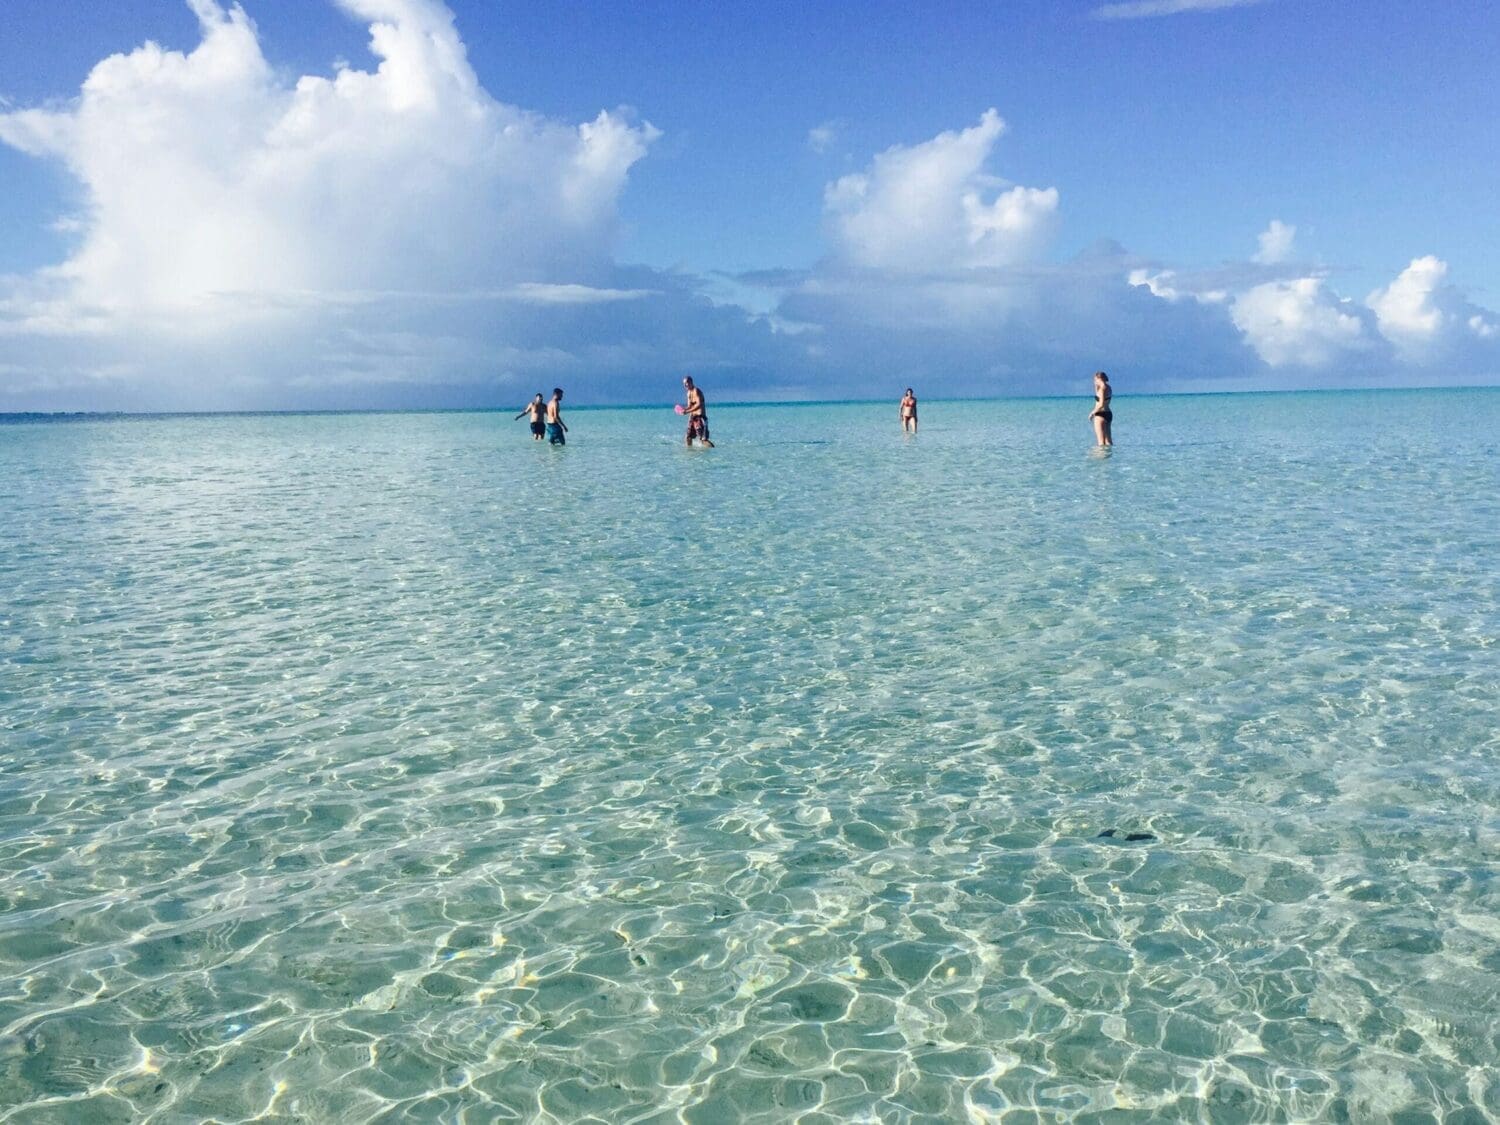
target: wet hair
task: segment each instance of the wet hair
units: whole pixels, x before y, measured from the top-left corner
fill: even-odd
[[[543,392],[537,392],[535,396],[536,399],[543,399]]]
[[[1109,382],[1109,377],[1104,371],[1097,371],[1093,374],[1095,379],[1100,379],[1107,383]]]
[[[693,377],[689,376],[683,376],[683,382],[690,386],[694,385]]]
[[[909,388],[906,388],[906,394],[911,394],[913,393],[913,389],[911,387],[907,387]]]
[[[553,392],[554,396],[559,396],[563,393],[562,388],[558,387],[555,387]]]

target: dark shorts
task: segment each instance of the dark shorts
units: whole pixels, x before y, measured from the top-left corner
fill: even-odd
[[[709,430],[706,420],[706,416],[699,415],[690,417],[687,429],[687,439],[709,440]]]
[[[545,423],[540,421],[530,423],[531,433],[537,437],[544,435],[546,427]]]
[[[550,444],[562,445],[566,443],[564,431],[559,423],[547,423],[546,428]]]

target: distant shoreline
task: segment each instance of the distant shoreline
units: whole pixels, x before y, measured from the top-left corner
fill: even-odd
[[[177,418],[337,416],[376,415],[501,414],[510,410],[512,404],[458,407],[323,408],[126,411],[32,411],[0,412],[0,424]],[[1442,386],[1318,388],[1259,390],[1218,390],[1122,393],[1120,397],[1134,400],[1191,398],[1417,394],[1440,392],[1500,392],[1500,384],[1463,384]],[[847,406],[884,405],[895,401],[890,395],[878,398],[773,400],[717,400],[712,403],[712,410],[756,408],[799,408],[815,406]],[[950,398],[923,397],[922,404],[1069,401],[1090,397],[1084,393],[1071,394],[959,396]],[[670,401],[651,403],[571,404],[569,412],[667,410]]]

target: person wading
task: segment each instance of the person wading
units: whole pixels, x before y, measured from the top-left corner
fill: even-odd
[[[706,404],[702,391],[695,385],[691,375],[683,378],[683,384],[687,398],[685,410],[688,420],[686,435],[686,446],[691,448],[695,439],[699,440],[704,447],[713,448],[713,443],[710,439],[706,415]]]

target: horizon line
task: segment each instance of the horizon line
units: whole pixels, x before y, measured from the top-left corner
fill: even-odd
[[[332,415],[484,413],[508,412],[510,406],[497,405],[442,407],[292,407],[135,410],[49,410],[0,411],[0,420],[38,418],[72,419]],[[1498,391],[1500,383],[1480,383],[1393,387],[1323,387],[1132,392],[1118,397],[1132,399],[1363,393],[1405,393],[1439,391]],[[771,408],[817,406],[872,405],[889,403],[889,396],[875,398],[786,399],[780,400],[728,399],[713,402],[712,409],[767,407]],[[926,398],[918,401],[947,403],[1019,401],[1064,401],[1089,398],[1087,394],[1052,394],[964,395]],[[600,403],[570,404],[572,411],[611,410],[655,410],[672,406],[671,402]]]

